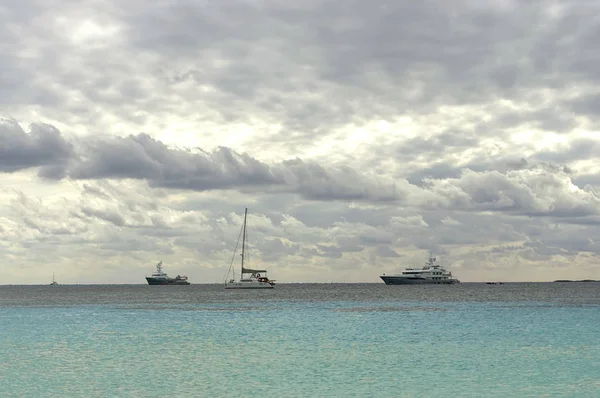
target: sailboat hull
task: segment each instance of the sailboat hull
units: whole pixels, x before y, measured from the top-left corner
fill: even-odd
[[[229,282],[225,283],[225,288],[228,289],[273,289],[274,285],[266,282],[252,281],[238,281],[236,282]]]

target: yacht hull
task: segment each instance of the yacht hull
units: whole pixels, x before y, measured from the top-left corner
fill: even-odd
[[[187,281],[178,280],[172,279],[156,278],[146,277],[147,283],[150,285],[189,285],[191,284]]]
[[[460,282],[456,279],[440,280],[433,280],[421,278],[409,278],[397,276],[379,276],[384,281],[386,285],[420,285],[427,284],[425,285],[438,284],[455,284]]]

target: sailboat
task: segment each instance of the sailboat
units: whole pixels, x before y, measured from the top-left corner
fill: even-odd
[[[235,272],[233,272],[234,277],[225,282],[225,289],[272,289],[275,285],[274,281],[268,279],[266,270],[252,269],[245,267],[246,244],[247,236],[247,216],[248,210],[246,207],[244,215],[244,219],[241,232],[242,238],[241,263],[241,272],[239,281],[235,279]],[[233,270],[233,258],[229,269],[228,276]],[[235,257],[235,251],[234,253],[234,259]]]
[[[58,285],[58,284],[55,280],[55,274],[53,273],[52,283],[51,281],[50,285]]]

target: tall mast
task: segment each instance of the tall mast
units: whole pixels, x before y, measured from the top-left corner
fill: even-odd
[[[246,230],[246,226],[247,212],[247,208],[245,208],[244,220],[243,227],[243,237],[242,252],[241,257],[242,255],[241,267],[242,265],[242,274],[244,270],[244,260],[245,250]]]

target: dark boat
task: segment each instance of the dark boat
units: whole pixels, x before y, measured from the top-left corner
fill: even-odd
[[[156,266],[156,271],[151,276],[147,276],[146,279],[149,285],[190,285],[187,276],[182,276],[178,275],[174,278],[169,277],[166,273],[162,271],[162,260]]]

